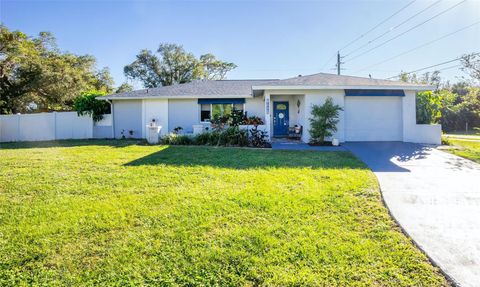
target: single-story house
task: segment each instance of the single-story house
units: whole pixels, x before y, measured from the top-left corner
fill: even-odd
[[[100,99],[107,99],[112,104],[113,132],[115,138],[120,138],[124,135],[145,139],[147,126],[153,120],[162,127],[161,134],[167,134],[177,127],[181,127],[185,133],[192,133],[194,126],[202,125],[209,126],[209,121],[214,115],[226,113],[234,108],[243,110],[249,116],[258,116],[263,120],[270,137],[285,137],[292,126],[301,126],[303,130],[301,141],[309,142],[309,121],[312,105],[322,105],[327,97],[331,97],[335,103],[343,108],[339,117],[338,130],[334,135],[340,142],[351,141],[397,141],[440,144],[441,130],[440,125],[421,125],[416,123],[416,95],[418,91],[433,90],[432,86],[385,80],[322,73],[285,79],[245,80],[200,80],[187,83],[109,95]]]

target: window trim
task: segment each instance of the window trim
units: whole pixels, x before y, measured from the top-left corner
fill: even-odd
[[[199,115],[199,122],[202,124],[211,124],[211,120],[212,116],[213,106],[214,104],[198,104],[199,108],[198,107]],[[201,106],[203,105],[209,105],[210,107],[210,121],[202,121],[201,114],[202,110]],[[232,105],[232,111],[234,107],[234,106],[239,104],[235,103],[230,103],[231,107]],[[242,111],[245,112],[245,103],[243,103],[242,106]],[[221,104],[222,105],[227,105],[228,103],[226,104]],[[215,105],[219,105],[219,104],[215,104]]]

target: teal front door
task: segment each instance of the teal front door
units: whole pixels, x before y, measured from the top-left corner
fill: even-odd
[[[273,136],[276,137],[283,137],[288,135],[289,121],[289,103],[287,102],[274,102],[273,105]]]

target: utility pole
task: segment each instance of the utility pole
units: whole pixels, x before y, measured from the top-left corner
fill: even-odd
[[[338,50],[337,55],[337,65],[336,63],[337,69],[337,74],[340,75],[341,73],[341,63],[342,65],[340,53]]]

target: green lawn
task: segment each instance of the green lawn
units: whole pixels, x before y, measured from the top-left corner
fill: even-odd
[[[375,177],[366,167],[349,153],[324,153],[225,148],[151,146],[137,145],[132,141],[69,141],[58,143],[26,144],[0,144],[0,286],[38,285],[49,286],[136,286],[141,285],[164,286],[213,286],[440,286],[448,284],[442,276],[399,230],[383,205]]]
[[[460,148],[461,149],[448,149],[447,151],[453,154],[472,160],[478,163],[480,163],[480,140],[458,139],[448,138],[448,141],[450,145],[456,146]]]

